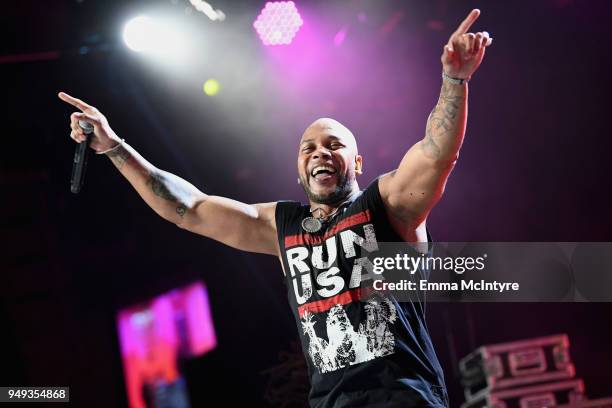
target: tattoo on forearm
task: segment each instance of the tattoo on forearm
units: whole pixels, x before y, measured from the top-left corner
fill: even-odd
[[[444,82],[438,102],[429,116],[426,129],[426,135],[421,145],[422,149],[426,156],[435,159],[440,158],[443,152],[453,148],[452,143],[455,141],[451,138],[455,136],[459,111],[463,105],[465,96],[463,88],[454,87]]]
[[[116,149],[112,151],[107,153],[107,155],[119,170],[121,170],[126,161],[132,156],[127,149],[123,145],[119,145]]]
[[[150,171],[147,185],[154,194],[159,197],[170,202],[175,212],[179,217],[183,218],[187,212],[193,200],[190,194],[187,190],[188,184],[174,175],[161,171]]]
[[[154,194],[158,196],[167,200],[176,202],[177,198],[172,194],[165,184],[166,180],[162,175],[153,173],[150,176],[147,183]]]

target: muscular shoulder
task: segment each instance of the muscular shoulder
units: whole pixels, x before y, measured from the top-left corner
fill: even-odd
[[[378,186],[381,198],[388,214],[391,215],[399,221],[406,223],[414,223],[416,216],[416,214],[410,211],[408,206],[404,205],[405,197],[396,193],[394,177],[396,177],[397,170],[381,175],[378,180]]]
[[[426,218],[421,218],[416,214],[408,210],[406,206],[396,200],[399,198],[391,193],[392,188],[391,184],[395,175],[396,171],[394,171],[381,175],[378,180],[378,186],[381,198],[386,211],[387,218],[390,224],[397,234],[406,242],[427,242],[426,223]]]

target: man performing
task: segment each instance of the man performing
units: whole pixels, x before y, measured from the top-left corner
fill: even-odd
[[[393,298],[378,294],[362,297],[360,285],[370,277],[366,258],[359,258],[359,251],[376,252],[379,242],[429,242],[425,219],[443,193],[446,181],[457,159],[466,128],[468,81],[479,66],[492,39],[487,32],[467,33],[481,12],[473,10],[451,36],[442,53],[442,86],[439,100],[428,118],[425,137],[408,150],[396,170],[377,178],[362,192],[356,180],[362,172],[363,158],[358,152],[355,138],[347,128],[333,119],[318,119],[306,129],[300,141],[297,164],[299,180],[308,198],[309,205],[284,201],[248,205],[226,198],[205,194],[183,179],[154,167],[114,133],[105,117],[95,108],[62,92],[58,97],[82,111],[71,114],[71,138],[80,143],[86,139],[78,120],[91,123],[95,128],[91,146],[97,153],[105,153],[151,208],[162,217],[180,227],[241,250],[279,256],[285,276],[289,299],[301,339],[311,381],[310,404],[315,407],[448,407],[448,401],[442,370],[435,354],[426,326],[422,302],[398,302]]]

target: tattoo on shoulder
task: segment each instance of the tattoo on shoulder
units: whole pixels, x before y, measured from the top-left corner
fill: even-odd
[[[131,156],[130,152],[121,144],[117,149],[107,153],[108,156],[120,171],[125,163]]]
[[[186,211],[186,206],[181,204],[176,209],[176,213],[181,217],[183,217]]]

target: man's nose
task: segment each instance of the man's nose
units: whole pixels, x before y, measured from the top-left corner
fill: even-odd
[[[331,157],[331,153],[327,148],[323,147],[318,147],[320,148],[317,148],[312,157],[314,159],[318,159],[329,158]]]

